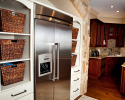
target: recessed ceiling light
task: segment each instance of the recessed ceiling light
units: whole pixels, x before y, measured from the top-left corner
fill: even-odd
[[[114,6],[109,6],[112,8],[114,8]]]
[[[120,12],[118,9],[116,12]]]

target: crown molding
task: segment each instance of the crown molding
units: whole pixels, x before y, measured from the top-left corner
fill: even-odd
[[[90,12],[91,13],[95,15],[98,16],[99,13],[93,9],[91,7]]]
[[[98,17],[102,17],[115,18],[124,18],[125,16],[125,15],[110,15],[102,14],[98,14]]]

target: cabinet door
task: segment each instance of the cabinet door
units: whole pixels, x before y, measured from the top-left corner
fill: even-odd
[[[100,23],[96,23],[96,47],[100,47],[101,45],[101,24]]]
[[[121,26],[121,31],[119,39],[121,39],[119,41],[119,45],[120,47],[124,47],[124,38],[125,30],[123,26]]]
[[[116,43],[116,47],[120,47],[119,43],[120,39],[119,39],[121,31],[121,27],[118,25],[117,25],[114,27],[115,31],[115,35]]]
[[[109,25],[108,32],[108,39],[114,39],[115,37],[115,31],[114,33],[115,30],[114,25]]]
[[[121,84],[120,91],[124,96],[125,94],[125,67],[122,67],[122,69],[121,80]]]
[[[107,41],[108,29],[108,25],[107,24],[103,24],[101,29],[102,29],[101,44],[102,47],[107,47]]]
[[[15,100],[34,100],[34,94],[32,93],[30,94],[25,96],[21,98]]]
[[[96,23],[92,21],[90,21],[90,47],[95,47],[96,41]]]

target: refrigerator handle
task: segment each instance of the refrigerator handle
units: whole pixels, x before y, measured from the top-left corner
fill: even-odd
[[[55,44],[54,43],[50,44],[53,45],[53,57],[52,55],[53,59],[52,58],[53,65],[53,77],[52,81],[55,81]]]
[[[60,47],[60,43],[54,43],[50,44],[53,45],[53,64],[54,68],[53,73],[53,79],[51,80],[55,81],[55,79],[60,80],[59,79],[59,55]],[[57,77],[55,78],[55,47],[57,44]]]
[[[60,47],[60,43],[55,43],[56,46],[57,44],[57,78],[55,79],[59,80],[59,55]]]

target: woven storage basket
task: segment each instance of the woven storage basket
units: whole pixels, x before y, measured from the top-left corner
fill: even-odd
[[[17,62],[19,63],[15,63],[13,64],[17,66],[12,68],[12,66],[11,65],[5,66],[1,66],[1,75],[2,81],[1,79],[2,85],[4,85],[5,86],[10,84],[18,82],[23,81],[25,69],[25,65],[27,65],[23,62]]]
[[[79,29],[78,28],[74,28],[73,26],[72,31],[72,39],[77,39],[77,37]]]
[[[71,66],[75,66],[75,62],[76,62],[77,55],[71,55]]]
[[[0,39],[0,60],[4,60],[15,59],[22,58],[23,52],[24,51],[25,39]]]
[[[78,41],[72,41],[72,53],[74,53],[76,48],[77,42]]]
[[[16,12],[4,9],[0,9],[0,31],[5,32],[21,33],[25,32],[24,31],[24,29],[25,23],[26,15],[21,13]]]

